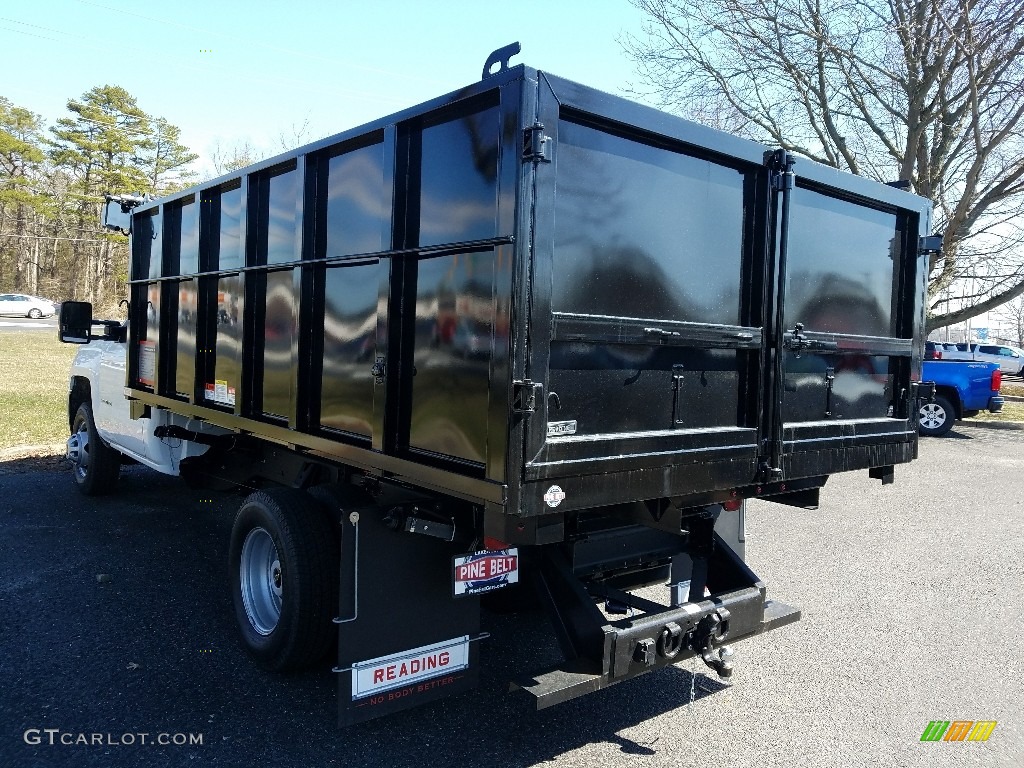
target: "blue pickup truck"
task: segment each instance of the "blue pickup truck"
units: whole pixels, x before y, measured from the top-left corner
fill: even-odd
[[[955,420],[973,416],[984,410],[994,413],[1001,410],[1004,402],[999,393],[1001,385],[1001,372],[998,364],[955,360],[925,360],[922,365],[922,382],[935,382],[935,399],[921,401],[919,416],[919,434],[931,436],[941,436],[951,429]]]

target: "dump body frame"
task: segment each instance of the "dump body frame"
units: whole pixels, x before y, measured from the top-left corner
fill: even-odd
[[[782,493],[796,482],[807,486],[835,471],[891,466],[916,456],[912,383],[919,377],[926,263],[917,239],[928,232],[930,208],[921,198],[800,159],[794,167],[766,148],[520,65],[424,105],[295,150],[135,210],[127,396],[144,405],[168,410],[406,484],[486,505],[489,515],[527,517],[651,499],[673,498],[682,507],[742,495]],[[688,322],[638,312],[582,315],[552,308],[551,282],[558,277],[555,211],[559,204],[561,130],[577,126],[741,174],[744,211],[737,319],[732,323]],[[729,356],[722,380],[732,389],[714,405],[726,423],[706,428],[615,430],[591,436],[547,434],[559,415],[552,409],[551,348],[573,342],[709,352]],[[779,292],[783,197],[793,187],[893,217],[897,236],[886,332],[873,335],[797,328],[782,308],[787,290]],[[415,446],[415,419],[428,411],[431,397],[457,401],[463,394],[441,383],[422,397],[414,388],[418,357],[416,269],[429,259],[468,260],[485,253],[491,285],[467,299],[490,304],[484,357],[472,382],[487,405],[473,412],[477,423],[456,437],[476,444],[460,456]],[[375,375],[369,433],[356,439],[316,423],[317,396],[322,394],[324,303],[314,275],[359,260],[382,264],[372,354],[363,362]],[[418,193],[429,157],[422,146],[430,128],[468,121],[488,113],[495,136],[469,136],[491,150],[494,222],[486,237],[434,242],[418,233],[430,203]],[[328,166],[335,153],[379,145],[384,185],[383,250],[335,255],[325,252],[323,210]],[[801,356],[822,361],[829,399],[834,385],[829,360],[880,360],[859,383],[888,377],[871,395],[889,411],[845,417],[824,407],[819,418],[786,419],[786,367]],[[284,169],[298,186],[292,258],[269,264],[260,229],[267,228],[265,187]],[[176,392],[173,367],[177,322],[165,310],[185,280],[195,285],[196,370],[191,391]],[[214,402],[203,399],[218,377],[213,368],[223,307],[221,286],[229,286],[242,307],[231,343],[239,349],[233,393]],[[239,190],[240,258],[228,268],[216,263],[212,210],[234,186]],[[285,361],[267,364],[266,280],[288,274],[289,345],[274,352]],[[185,253],[172,223],[183,202],[200,209],[192,272],[153,254]],[[285,375],[287,414],[263,414],[266,379]],[[558,507],[544,500],[555,485]],[[152,239],[160,251],[138,247]]]

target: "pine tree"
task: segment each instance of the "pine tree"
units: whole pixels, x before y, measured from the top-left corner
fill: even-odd
[[[45,206],[45,199],[34,186],[38,180],[39,170],[45,158],[42,143],[43,122],[41,116],[14,105],[6,98],[0,96],[0,235],[0,276],[12,273],[9,282],[17,292],[38,293],[39,259],[39,243],[30,236],[30,226]]]
[[[99,232],[99,220],[103,194],[140,193],[150,188],[146,155],[153,150],[151,119],[138,105],[134,97],[120,86],[97,86],[83,95],[82,100],[70,100],[66,106],[73,116],[60,119],[52,130],[53,137],[50,159],[68,176],[70,196],[78,202],[69,213],[77,238],[72,249],[77,270],[78,295],[99,304],[115,297],[115,279],[127,276],[127,247],[123,241]]]
[[[180,129],[170,123],[164,118],[158,117],[151,120],[150,148],[145,154],[149,182],[148,191],[155,196],[161,196],[190,185],[196,180],[196,173],[187,167],[200,157],[180,143]]]

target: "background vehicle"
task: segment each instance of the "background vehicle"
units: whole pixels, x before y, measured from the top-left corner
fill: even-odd
[[[960,343],[956,345],[958,354],[951,359],[967,359],[977,361],[995,362],[1004,374],[1011,375],[1024,375],[1024,354],[1010,346],[972,343]]]
[[[946,434],[953,426],[955,420],[973,416],[984,410],[994,413],[1001,411],[1004,401],[999,395],[1002,373],[996,363],[947,360],[925,361],[922,365],[922,381],[935,383],[935,398],[920,403],[919,430],[922,435],[939,436]]]
[[[7,294],[0,294],[0,315],[27,317],[35,319],[54,315],[57,309],[54,303],[42,298],[22,294],[11,293]]]
[[[917,452],[917,403],[928,258],[940,245],[929,233],[930,205],[921,198],[685,121],[526,67],[507,67],[510,48],[491,55],[481,82],[384,120],[334,136],[158,201],[109,198],[105,224],[132,233],[129,325],[112,324],[77,356],[69,388],[70,454],[83,492],[111,490],[122,455],[195,482],[259,487],[240,507],[230,542],[231,593],[242,641],[257,661],[273,671],[299,668],[334,650],[339,683],[339,721],[346,725],[466,689],[478,675],[481,595],[530,582],[550,616],[565,662],[515,680],[543,708],[696,655],[723,677],[733,668],[721,644],[773,631],[798,619],[799,610],[766,598],[765,586],[744,562],[743,499],[756,497],[813,509],[830,473],[862,469],[886,484]],[[91,306],[66,302],[60,315],[62,340],[90,340]],[[659,604],[630,590],[661,583],[667,597]]]

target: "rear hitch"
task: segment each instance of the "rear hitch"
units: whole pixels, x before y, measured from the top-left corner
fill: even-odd
[[[611,587],[583,584],[560,548],[540,548],[533,575],[541,602],[545,605],[566,660],[558,666],[519,678],[512,686],[534,697],[538,708],[545,708],[698,655],[721,678],[730,678],[733,672],[732,651],[722,641],[738,642],[798,621],[800,610],[765,598],[765,585],[730,547],[707,525],[712,541],[705,540],[703,524],[714,521],[709,514],[708,519],[688,518],[690,556],[694,563],[689,600],[666,605],[632,594],[623,593]],[[631,607],[626,618],[612,618],[598,609],[594,598],[600,598]],[[700,560],[704,560],[703,573],[697,573]],[[710,595],[704,596],[704,586],[709,585]]]
[[[704,663],[713,669],[719,677],[724,679],[732,676],[734,669],[733,663],[729,660],[734,653],[729,646],[722,646],[716,650],[715,645],[725,640],[729,633],[730,612],[725,608],[719,608],[702,619],[694,630],[687,635],[687,648],[700,656]]]

